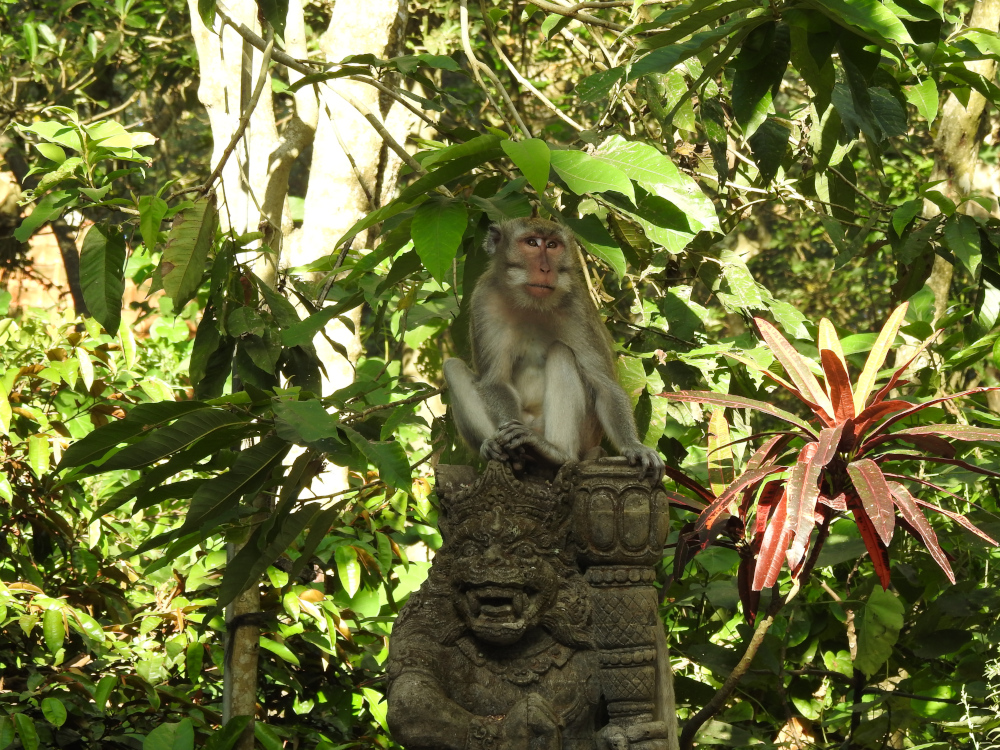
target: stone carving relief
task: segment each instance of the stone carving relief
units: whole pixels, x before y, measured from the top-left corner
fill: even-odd
[[[666,497],[638,478],[636,470],[617,458],[565,466],[552,481],[530,477],[516,478],[508,465],[493,462],[478,479],[469,467],[439,467],[437,489],[441,504],[440,526],[444,542],[434,560],[427,580],[401,611],[390,638],[388,720],[395,739],[409,750],[439,748],[480,750],[668,750],[663,694],[658,692],[665,650],[658,621],[652,566],[660,557],[667,526]]]

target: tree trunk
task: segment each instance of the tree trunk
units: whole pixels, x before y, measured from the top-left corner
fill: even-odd
[[[304,211],[303,226],[292,239],[287,259],[290,266],[300,266],[342,250],[334,244],[346,231],[394,190],[399,164],[398,158],[386,149],[383,140],[358,111],[335,92],[345,91],[382,119],[390,133],[402,143],[412,125],[411,115],[401,106],[383,106],[377,90],[365,84],[341,79],[320,87],[319,114]],[[362,3],[336,3],[329,26],[319,41],[325,60],[336,63],[349,55],[370,53],[382,58],[398,55],[406,20],[405,4],[399,0],[372,0]],[[354,368],[361,351],[360,337],[336,319],[326,327],[326,335],[346,349],[347,358],[338,353],[321,334],[313,342],[326,370],[323,392],[329,394],[354,382]],[[347,488],[347,468],[329,467],[313,485],[315,495],[327,495]],[[357,308],[346,314],[359,331],[361,309]],[[355,240],[355,252],[360,251],[361,236]]]
[[[936,154],[931,180],[945,180],[937,189],[956,202],[969,195],[972,190],[981,138],[977,137],[986,99],[973,89],[969,94],[968,105],[963,105],[953,93],[948,96],[943,108],[935,142]],[[937,255],[927,283],[934,294],[935,302],[934,323],[943,316],[947,308],[953,271],[953,265]],[[968,18],[968,26],[997,32],[1000,22],[1000,0],[977,0]],[[968,63],[966,67],[992,81],[996,70],[996,61],[988,59]],[[932,202],[925,200],[923,214],[927,219],[940,211]],[[961,210],[968,210],[968,204]]]

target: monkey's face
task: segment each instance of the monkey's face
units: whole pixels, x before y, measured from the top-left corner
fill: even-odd
[[[561,238],[549,236],[538,233],[519,238],[517,249],[523,259],[527,273],[524,286],[528,294],[537,299],[545,299],[551,296],[556,290],[566,248]]]

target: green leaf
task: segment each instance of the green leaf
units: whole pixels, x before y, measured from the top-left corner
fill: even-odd
[[[872,113],[885,136],[894,137],[905,135],[907,131],[907,119],[906,112],[902,104],[886,89],[879,87],[870,87],[869,91]]]
[[[903,604],[894,594],[877,586],[873,590],[859,617],[854,618],[857,632],[857,650],[854,666],[871,678],[878,671],[891,655],[903,624]]]
[[[69,467],[81,466],[99,459],[105,455],[109,450],[135,436],[160,424],[197,410],[205,410],[209,408],[205,403],[196,401],[139,404],[134,407],[123,420],[111,423],[92,432],[73,444],[64,452],[59,466],[60,470]]]
[[[113,674],[102,677],[94,691],[94,698],[95,704],[99,712],[104,713],[110,696],[111,692],[118,683],[119,676]]]
[[[292,650],[285,644],[263,636],[261,636],[259,641],[260,647],[273,653],[285,661],[293,664],[299,667],[300,663],[298,658]]]
[[[361,578],[360,571],[360,566],[357,559],[357,552],[352,546],[345,544],[337,547],[334,554],[339,581],[349,597],[353,597],[360,587]]]
[[[982,254],[979,229],[978,223],[970,216],[962,214],[953,214],[946,222],[944,228],[944,245],[957,256],[973,278],[978,278],[978,271],[982,261]]]
[[[914,105],[920,115],[926,119],[929,127],[937,117],[939,106],[939,96],[937,86],[933,78],[927,78],[919,84],[904,88],[907,101]]]
[[[215,519],[238,504],[243,495],[257,492],[268,479],[273,468],[279,463],[290,447],[289,443],[275,436],[270,436],[253,446],[240,452],[235,463],[228,472],[205,483],[195,493],[185,522],[178,532],[178,536],[188,534],[205,523]]]
[[[414,248],[426,268],[439,283],[443,282],[455,258],[468,222],[467,210],[464,204],[458,201],[443,199],[431,199],[419,206],[414,215],[411,226]]]
[[[339,440],[340,423],[334,416],[327,412],[320,401],[312,399],[304,401],[275,400],[272,405],[276,419],[276,429],[279,436],[286,440],[302,445],[310,445],[318,441],[331,438]]]
[[[204,274],[209,251],[214,243],[218,220],[215,193],[196,200],[194,205],[182,211],[174,217],[173,222],[160,264],[160,272],[165,293],[173,300],[173,310],[179,313],[196,292]]]
[[[27,438],[28,454],[28,463],[36,477],[40,479],[48,472],[50,459],[50,446],[48,437],[44,435],[33,435]]]
[[[755,28],[747,37],[734,63],[736,69],[732,85],[732,101],[734,117],[747,137],[751,137],[764,122],[788,64],[791,46],[789,27],[785,24],[771,21]]]
[[[348,438],[377,469],[382,480],[392,488],[409,493],[412,487],[412,480],[409,464],[405,453],[401,445],[397,441],[376,442],[367,440],[364,436],[349,427],[341,426]]]
[[[635,193],[631,182],[622,171],[607,161],[595,158],[581,151],[571,150],[551,152],[551,163],[556,172],[566,183],[571,190],[579,196],[591,192],[617,191],[635,202]]]
[[[837,23],[846,23],[872,33],[878,41],[891,41],[900,44],[913,44],[913,41],[902,22],[878,0],[808,0],[808,4],[820,9]]]
[[[325,308],[296,323],[281,330],[281,341],[283,345],[289,347],[310,344],[320,329],[324,328],[329,321],[364,303],[364,291],[359,292],[339,301],[334,305]]]
[[[250,722],[250,716],[242,715],[244,716],[236,716],[229,720],[224,726],[213,732],[204,745],[204,750],[230,750],[242,734]],[[200,648],[201,644],[197,644]]]
[[[505,140],[501,142],[501,148],[527,179],[538,195],[544,195],[549,176],[550,164],[550,152],[548,146],[540,139],[533,138],[520,141]]]
[[[902,236],[905,229],[916,216],[921,213],[923,202],[921,199],[913,199],[903,203],[895,209],[892,215],[892,225],[897,235]]]
[[[108,333],[115,335],[119,331],[125,283],[124,276],[126,249],[124,236],[118,228],[105,221],[91,226],[84,239],[80,255],[80,281],[84,298],[91,316],[101,324]]]
[[[791,413],[765,402],[740,396],[707,392],[689,391],[662,392],[660,396],[669,400],[728,407],[738,409],[753,409],[772,415],[804,430],[807,434],[818,437],[815,429],[803,420]]]
[[[567,216],[564,219],[588,253],[598,258],[608,264],[620,279],[624,279],[627,272],[624,254],[597,216],[592,214],[586,214],[580,220]]]
[[[739,16],[718,27],[696,34],[684,43],[669,45],[654,51],[640,59],[631,66],[628,73],[628,81],[634,80],[650,73],[664,73],[676,68],[678,64],[711,47],[720,40],[729,36],[735,32],[745,34],[768,19],[765,17],[747,18]]]
[[[714,205],[692,178],[680,172],[671,160],[654,147],[646,143],[629,141],[617,135],[604,141],[595,153],[594,158],[607,163],[657,196],[671,202],[684,213],[693,230],[721,231]],[[636,197],[634,193],[630,196],[635,204]],[[557,154],[569,152],[553,152],[553,159]]]
[[[785,124],[769,116],[749,138],[749,142],[754,161],[757,165],[760,173],[760,185],[766,188],[776,176],[787,149],[791,131]]]
[[[502,144],[503,139],[493,134],[478,136],[467,141],[428,152],[422,152],[423,156],[419,160],[424,169],[429,169],[433,166],[464,157],[479,155],[485,153],[496,153],[496,148]]]
[[[574,92],[581,102],[590,103],[606,97],[615,84],[619,82],[625,74],[625,69],[620,67],[614,67],[590,75],[580,81],[575,88]]]
[[[44,196],[33,209],[31,214],[25,218],[14,232],[14,238],[19,242],[27,242],[37,229],[47,222],[59,216],[73,202],[74,194],[68,191],[54,191]]]
[[[124,448],[101,465],[100,470],[105,471],[141,468],[164,458],[191,445],[197,441],[209,436],[218,431],[231,426],[244,424],[248,421],[246,416],[223,409],[203,409],[183,416],[170,425],[151,431],[145,439]]]
[[[24,713],[15,713],[13,717],[16,729],[24,750],[39,750],[39,739],[36,727],[33,718]]]
[[[42,630],[47,650],[51,653],[56,653],[62,646],[65,640],[66,632],[63,612],[60,608],[54,607],[45,610],[43,617],[43,626]]]
[[[65,705],[59,698],[52,696],[48,696],[41,701],[41,708],[45,719],[51,724],[57,727],[61,727],[65,723],[67,716],[67,711]]]
[[[45,142],[34,144],[35,148],[46,158],[59,164],[65,161],[67,157],[64,149],[56,144]]]
[[[195,737],[192,719],[186,718],[176,723],[165,723],[161,724],[151,731],[143,741],[142,750],[193,750]]]
[[[152,250],[156,248],[160,224],[168,209],[167,202],[157,196],[140,196],[138,204],[140,213],[140,231],[147,250]]]
[[[704,9],[685,13],[677,16],[679,22],[666,31],[647,38],[639,45],[639,49],[656,49],[675,44],[686,37],[704,27],[744,9],[754,7],[755,3],[751,0],[731,0],[721,3],[712,2]],[[663,21],[661,16],[657,21]]]
[[[405,205],[400,210],[406,209],[405,204],[411,203],[429,193],[435,188],[470,172],[473,168],[477,167],[487,161],[503,156],[503,152],[498,146],[474,154],[449,161],[440,167],[421,177],[403,190],[394,202],[379,211],[385,211],[399,202]]]

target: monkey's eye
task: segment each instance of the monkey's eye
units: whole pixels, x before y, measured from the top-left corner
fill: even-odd
[[[530,246],[534,247],[538,247],[539,246],[539,242],[538,238],[530,237],[532,238],[527,238],[526,242]]]
[[[559,244],[555,241],[550,241],[546,244],[548,248],[556,248]]]

